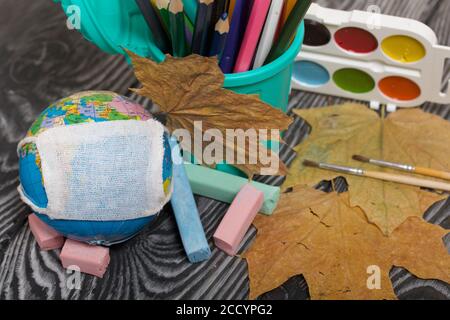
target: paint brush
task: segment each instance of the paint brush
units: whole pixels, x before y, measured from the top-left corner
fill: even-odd
[[[364,156],[358,155],[354,155],[353,158],[354,160],[379,166],[407,172],[409,172],[432,177],[450,180],[450,172],[443,171],[429,168],[415,166],[411,165],[385,161],[383,160],[372,159]]]
[[[353,175],[381,180],[390,182],[394,182],[408,185],[433,189],[446,191],[450,191],[450,183],[439,182],[423,179],[402,175],[383,172],[374,171],[370,171],[351,167],[332,164],[313,162],[315,161],[305,160],[303,163],[304,166],[317,168]]]

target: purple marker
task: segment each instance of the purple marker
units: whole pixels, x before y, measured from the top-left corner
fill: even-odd
[[[219,64],[224,74],[231,73],[233,69],[240,47],[246,28],[249,18],[249,16],[253,2],[253,0],[237,0],[234,9],[229,33],[228,34],[221,60]]]

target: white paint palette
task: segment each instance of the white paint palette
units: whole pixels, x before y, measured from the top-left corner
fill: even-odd
[[[424,24],[415,20],[361,11],[345,11],[325,8],[313,3],[305,18],[306,33],[303,47],[295,62],[292,83],[292,88],[318,93],[368,101],[374,106],[385,104],[391,107],[415,107],[427,101],[442,104],[450,104],[450,83],[445,93],[441,91],[445,63],[450,57],[450,47],[440,46],[433,30]]]

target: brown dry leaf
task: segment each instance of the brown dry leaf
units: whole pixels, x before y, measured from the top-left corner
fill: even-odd
[[[296,114],[306,120],[313,127],[310,137],[296,148],[298,156],[292,165],[284,187],[302,184],[312,186],[323,180],[330,180],[338,176],[343,176],[347,179],[349,186],[350,203],[363,209],[369,220],[375,224],[387,235],[391,233],[410,216],[420,216],[426,208],[443,197],[414,187],[367,178],[347,175],[334,172],[304,167],[302,163],[305,159],[353,166],[365,169],[385,171],[389,170],[362,163],[352,160],[352,155],[357,154],[378,159],[382,159],[450,171],[450,123],[442,118],[424,112],[418,109],[398,110],[383,120],[373,111],[363,105],[353,104],[346,105],[306,110],[294,110]]]
[[[389,277],[389,271],[394,266],[404,267],[417,276],[424,279],[439,279],[450,283],[450,257],[442,239],[448,232],[438,226],[432,225],[417,217],[412,217],[408,219],[388,237],[384,236],[377,227],[368,222],[361,209],[349,207],[348,194],[325,193],[306,187],[295,187],[291,193],[283,194],[276,212],[271,218],[258,216],[254,223],[258,231],[255,242],[244,256],[248,262],[250,283],[250,298],[252,299],[281,285],[292,276],[302,274],[307,281],[312,299],[396,299]],[[371,266],[379,266],[381,289],[368,289],[367,283],[373,284],[367,269]]]
[[[193,140],[195,130],[193,121],[202,121],[202,131],[204,132],[209,129],[218,129],[225,138],[227,129],[241,129],[245,131],[249,129],[259,130],[264,129],[268,130],[275,129],[285,131],[293,120],[280,111],[263,102],[256,96],[238,94],[222,88],[224,81],[224,76],[217,64],[217,59],[191,55],[181,59],[168,56],[164,62],[159,64],[147,59],[128,52],[132,59],[136,76],[142,84],[142,88],[132,90],[143,96],[147,97],[160,106],[162,112],[167,113],[167,126],[171,132],[177,129],[188,129]],[[251,176],[260,173],[262,165],[259,161],[256,165],[247,163],[236,166]],[[235,160],[240,156],[248,155],[248,142],[245,149],[236,146],[235,141],[228,139],[234,147]],[[287,171],[285,166],[280,160],[280,168],[279,173],[284,175]],[[223,154],[226,155],[231,149],[229,144],[225,143]],[[188,146],[182,142],[182,147]],[[271,154],[266,149],[266,154]],[[200,159],[199,155],[194,154]]]

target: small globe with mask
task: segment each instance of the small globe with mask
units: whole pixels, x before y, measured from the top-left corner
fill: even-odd
[[[58,212],[57,218],[47,213],[49,198],[46,189],[46,178],[42,168],[48,160],[40,155],[38,145],[32,140],[47,131],[47,135],[56,131],[50,132],[53,128],[91,124],[91,129],[106,122],[127,121],[127,125],[140,124],[144,122],[154,123],[151,114],[141,106],[113,92],[101,91],[90,91],[78,93],[62,99],[49,106],[40,114],[27,133],[27,137],[19,144],[18,153],[19,158],[20,192],[23,200],[30,205],[37,216],[48,225],[65,236],[72,239],[98,245],[110,245],[124,241],[134,236],[153,220],[158,214],[147,208],[159,208],[158,204],[153,204],[154,198],[150,192],[144,194],[146,212],[137,212],[138,217],[132,218],[126,213],[129,201],[112,202],[111,213],[116,214],[108,221],[109,203],[92,203],[92,207],[105,213],[101,219],[91,217],[88,209],[78,217],[69,212]],[[65,172],[68,181],[77,181],[76,190],[72,187],[62,192],[66,196],[64,201],[69,202],[66,194],[85,188],[95,186],[97,194],[103,190],[120,199],[120,191],[125,187],[130,189],[131,195],[139,193],[142,186],[148,186],[149,190],[159,190],[168,202],[172,189],[172,160],[167,134],[163,132],[161,144],[161,155],[151,156],[139,161],[133,158],[136,153],[123,141],[133,141],[125,139],[118,140],[123,145],[115,146],[117,150],[125,150],[121,158],[106,154],[111,162],[123,161],[120,165],[127,169],[128,175],[123,179],[123,172],[106,171],[111,174],[110,180],[104,171],[98,181],[90,170],[105,160],[104,167],[108,166],[104,154],[98,151],[106,144],[98,143],[98,139],[89,146],[90,151],[85,150],[84,163],[96,164],[83,168],[76,154],[70,155],[77,163],[78,169],[73,168]],[[133,172],[134,167],[129,167],[129,163],[142,164],[145,168],[150,167],[161,177],[153,177],[144,172]],[[90,204],[79,203],[79,208],[90,208]],[[83,170],[90,177],[89,181],[83,180]],[[147,140],[142,138],[143,149]],[[123,162],[124,155],[130,157]],[[96,197],[92,196],[92,202],[96,202]],[[139,143],[140,136],[134,135]],[[159,159],[156,163],[152,163],[153,159]],[[138,179],[142,184],[134,184]],[[48,161],[46,168],[50,170]],[[127,182],[130,176],[134,178]],[[155,187],[155,183],[162,184]],[[106,196],[99,199],[108,199]],[[92,153],[92,159],[88,158]],[[103,205],[105,210],[101,211]]]

